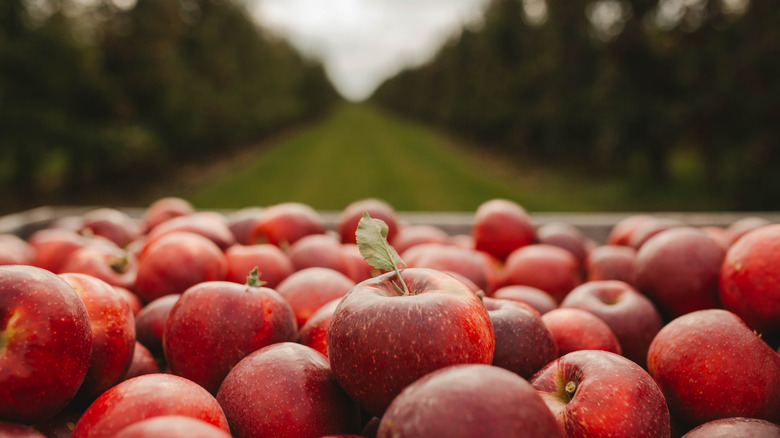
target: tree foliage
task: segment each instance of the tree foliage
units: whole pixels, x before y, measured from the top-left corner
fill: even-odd
[[[670,182],[673,157],[682,151],[695,155],[708,196],[727,198],[734,209],[776,209],[780,203],[780,174],[775,169],[780,160],[780,62],[780,8],[774,0],[492,0],[480,29],[464,31],[426,65],[401,73],[381,86],[372,99],[397,111],[422,118],[487,143],[519,159],[529,157],[551,163],[574,163],[594,171],[621,174],[661,185]],[[541,18],[530,14],[532,4],[546,11]]]

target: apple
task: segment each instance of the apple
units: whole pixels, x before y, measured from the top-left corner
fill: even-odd
[[[405,261],[408,267],[427,268],[450,272],[455,272],[469,279],[488,295],[495,289],[496,282],[488,259],[482,256],[476,250],[438,243],[428,243],[413,246],[401,254],[401,258]]]
[[[372,267],[361,255],[357,244],[347,243],[342,243],[341,250],[347,265],[348,272],[347,276],[351,278],[356,283],[358,283],[381,273],[382,272]]]
[[[636,227],[629,237],[627,244],[638,251],[644,244],[648,240],[660,232],[676,227],[685,226],[683,222],[679,220],[670,218],[660,217],[653,216],[637,225]]]
[[[187,379],[175,375],[158,373],[139,376],[122,382],[106,391],[91,404],[79,419],[73,431],[72,438],[114,438],[118,432],[132,424],[152,417],[170,415],[182,415],[205,421],[228,433],[230,429],[223,410],[215,398],[201,386]]]
[[[156,226],[173,218],[193,214],[196,210],[190,202],[182,198],[172,196],[160,198],[151,203],[144,211],[142,220],[145,225],[145,232],[147,233],[154,229]]]
[[[292,274],[295,270],[287,254],[278,247],[270,244],[255,244],[253,245],[234,245],[228,248],[224,253],[227,263],[227,268],[225,280],[241,284],[245,283],[249,275],[254,268],[258,268],[260,277],[267,287],[276,288],[280,282]]]
[[[651,220],[653,216],[646,214],[633,214],[618,220],[610,230],[605,243],[608,245],[628,246],[631,236],[640,225],[646,221]]]
[[[582,266],[588,253],[585,237],[579,229],[568,223],[555,221],[540,225],[536,230],[537,242],[557,246],[567,250],[573,254]]]
[[[46,438],[46,436],[32,427],[22,424],[3,421],[0,421],[0,437],[7,438]]]
[[[558,302],[571,290],[582,282],[579,262],[571,252],[557,246],[546,244],[530,244],[513,251],[507,258],[501,273],[501,286],[517,284],[531,286],[542,290],[548,293]]]
[[[128,303],[111,285],[93,276],[77,273],[64,273],[60,275],[76,292],[84,304],[89,316],[92,336],[92,351],[89,369],[76,397],[76,401],[88,404],[109,388],[122,380],[131,364],[136,340],[134,316]]]
[[[163,333],[166,321],[171,308],[178,300],[181,294],[169,294],[155,299],[144,306],[139,312],[135,319],[136,331],[136,340],[143,344],[152,354],[156,359],[163,358]]]
[[[513,372],[526,379],[532,378],[533,374],[559,356],[557,345],[553,335],[544,323],[539,313],[531,307],[522,303],[513,301],[486,297],[484,301],[493,325],[495,336],[495,352],[492,364]]]
[[[505,199],[491,199],[479,205],[474,215],[471,235],[474,240],[474,248],[489,253],[502,261],[512,252],[535,241],[536,232],[530,216],[524,208],[516,202]]]
[[[745,234],[730,247],[725,256],[719,274],[719,294],[723,307],[735,313],[750,327],[776,342],[776,338],[780,333],[780,273],[777,268],[777,264],[780,260],[780,223],[757,228]]]
[[[495,345],[495,338],[489,314],[483,303],[465,284],[447,273],[427,268],[406,268],[398,273],[390,272],[359,283],[346,294],[333,314],[327,337],[328,356],[335,377],[348,394],[365,410],[374,415],[380,415],[403,388],[425,374],[445,366],[461,363],[492,363]]]
[[[337,219],[336,230],[340,238],[342,243],[356,243],[356,239],[355,234],[360,220],[366,211],[371,217],[379,219],[385,222],[388,226],[388,231],[387,240],[391,242],[394,238],[400,227],[400,219],[394,208],[387,202],[381,199],[373,198],[365,198],[353,202],[343,209]]]
[[[576,308],[557,308],[541,316],[542,320],[552,334],[558,349],[559,355],[564,355],[571,352],[581,350],[603,350],[622,355],[622,348],[615,334],[605,322],[595,315],[587,311]]]
[[[113,285],[114,289],[127,301],[133,313],[134,317],[139,313],[143,306],[143,304],[140,299],[135,293],[124,287]]]
[[[165,295],[179,293],[191,286],[201,282],[223,280],[227,270],[227,263],[223,252],[214,242],[199,234],[181,231],[161,236],[144,249],[138,259],[138,270],[136,276],[136,281],[133,289],[143,301],[148,302]]]
[[[298,328],[302,327],[313,313],[325,304],[335,299],[343,297],[351,289],[355,286],[355,282],[342,273],[328,268],[320,267],[312,267],[295,272],[279,284],[276,290],[290,305],[294,313]]]
[[[306,346],[291,342],[282,342],[267,346],[248,355],[235,366],[225,378],[216,396],[227,417],[233,434],[237,437],[264,436],[283,438],[288,437],[314,437],[331,434],[356,433],[360,431],[360,412],[355,402],[346,395],[334,377],[327,359],[324,355]]]
[[[242,285],[224,281],[201,282],[185,290],[169,312],[163,332],[163,349],[166,361],[173,373],[198,383],[214,395],[222,381],[230,370],[249,353],[272,343],[297,340],[298,330],[293,309],[274,289],[259,286],[253,278],[250,283]]]
[[[596,350],[581,350],[566,354],[547,365],[529,381],[540,394],[569,437],[658,437],[668,438],[670,434],[670,414],[663,394],[651,376],[637,364],[614,353]]]
[[[632,284],[633,278],[633,268],[636,256],[636,250],[631,247],[624,245],[600,245],[590,251],[585,260],[586,281],[617,280]]]
[[[712,225],[710,226],[700,226],[699,229],[708,236],[718,243],[725,251],[730,247],[731,243],[725,227]]]
[[[139,421],[132,424],[118,431],[115,438],[231,438],[230,434],[224,430],[205,421],[191,417],[179,415],[162,415]]]
[[[780,420],[780,356],[747,326],[737,315],[722,309],[706,309],[685,314],[666,324],[659,332],[650,345],[647,362],[649,372],[658,383],[666,398],[673,416],[691,426],[722,418],[741,416],[758,418],[773,422]]]
[[[60,411],[73,399],[87,374],[92,348],[92,336],[89,317],[86,307],[72,287],[59,276],[40,268],[24,265],[0,265],[0,421],[28,423],[45,420]]]
[[[757,228],[772,224],[773,223],[764,217],[749,216],[733,221],[725,230],[725,235],[729,244],[729,246],[734,244],[738,240],[745,234]]]
[[[451,237],[446,231],[436,226],[428,224],[408,224],[400,227],[392,240],[389,240],[390,244],[394,247],[399,254],[403,254],[408,249],[416,245],[429,243],[450,244]]]
[[[61,267],[71,252],[83,247],[93,245],[107,246],[113,248],[117,246],[109,240],[102,237],[86,237],[72,230],[55,228],[44,228],[31,234],[27,241],[33,246],[35,255],[32,265],[45,269],[54,273],[62,273]]]
[[[663,325],[661,315],[650,300],[627,283],[616,280],[604,280],[587,282],[572,290],[560,304],[560,308],[578,308],[589,312],[597,316],[608,325],[619,341],[623,355],[645,368],[648,348],[653,339]]]
[[[546,292],[538,288],[524,285],[508,285],[496,289],[492,295],[493,298],[511,300],[527,304],[541,314],[544,314],[558,307],[558,304],[552,296]]]
[[[0,235],[0,265],[32,265],[35,258],[35,248],[29,243],[15,234],[6,233]]]
[[[60,272],[79,273],[87,274],[98,278],[112,285],[130,289],[135,283],[137,268],[137,261],[135,255],[118,247],[108,246],[84,246],[68,254],[60,268]]]
[[[208,211],[203,211],[172,218],[160,224],[146,234],[145,245],[150,245],[161,237],[171,233],[182,232],[188,232],[198,234],[214,242],[222,251],[236,243],[234,236],[228,225],[227,218],[223,215],[219,213]]]
[[[251,236],[251,230],[254,223],[262,214],[264,210],[263,208],[255,206],[250,206],[235,211],[227,215],[227,220],[228,226],[234,236],[236,243],[242,245],[252,245]]]
[[[481,364],[459,364],[436,370],[422,377],[405,388],[392,402],[381,420],[377,438],[400,437],[510,437],[565,437],[563,431],[539,394],[526,380],[503,368]]]
[[[738,437],[761,438],[776,438],[780,437],[780,425],[764,420],[754,418],[738,417],[732,417],[713,420],[698,426],[684,435],[683,438],[729,438]]]
[[[133,355],[130,366],[122,380],[127,380],[142,375],[158,373],[161,371],[153,355],[142,343],[136,341],[134,345]]]
[[[311,316],[299,330],[299,342],[327,356],[327,335],[331,319],[336,308],[341,300],[341,298],[337,298],[327,303],[314,312]]]
[[[324,220],[319,213],[307,204],[295,202],[286,202],[267,207],[262,214],[253,223],[250,233],[250,240],[251,244],[264,243],[269,243],[285,249],[302,237],[311,234],[324,234],[327,230]]]
[[[652,300],[667,321],[684,314],[697,310],[720,307],[718,295],[718,282],[722,263],[725,255],[722,247],[699,229],[691,227],[682,227],[678,226],[658,233],[647,241],[638,251],[635,259],[633,285]]]
[[[331,269],[340,272],[345,275],[350,275],[350,266],[342,249],[342,244],[334,235],[328,234],[312,234],[301,238],[289,247],[287,254],[296,272],[307,268],[316,267],[322,267]]]
[[[144,230],[143,226],[140,221],[132,217],[124,212],[114,208],[98,208],[84,213],[82,217],[82,226],[80,230],[83,234],[101,236],[115,243],[117,246],[122,247],[140,236]]]

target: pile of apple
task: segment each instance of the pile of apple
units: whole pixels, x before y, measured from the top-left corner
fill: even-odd
[[[519,204],[503,199],[488,200],[475,211],[470,234],[450,235],[436,226],[405,223],[389,203],[367,198],[348,205],[331,228],[312,207],[294,202],[227,213],[197,210],[181,198],[163,198],[148,206],[140,218],[109,207],[58,220],[23,239],[10,233],[0,237],[0,437],[120,437],[663,437],[780,436],[780,225],[753,217],[723,227],[695,227],[653,215],[633,215],[613,226],[606,242],[595,242],[567,223],[536,224]]]

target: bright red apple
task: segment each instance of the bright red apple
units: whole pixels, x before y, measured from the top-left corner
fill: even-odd
[[[618,280],[628,283],[632,283],[633,279],[633,268],[636,255],[636,250],[626,245],[600,245],[590,251],[585,260],[586,281]]]
[[[541,314],[544,314],[558,307],[558,304],[552,296],[543,290],[531,286],[521,285],[508,285],[496,289],[492,295],[492,298],[512,300],[527,304]]]
[[[400,227],[390,243],[400,255],[408,249],[416,245],[430,243],[449,244],[451,239],[450,235],[445,231],[437,226],[426,224],[409,224]]]
[[[379,425],[377,438],[402,437],[544,437],[549,438],[566,436],[538,393],[526,380],[502,368],[481,364],[462,364],[447,367],[431,372],[408,386],[392,401]]]
[[[112,285],[130,289],[135,283],[137,268],[137,261],[134,254],[118,247],[106,246],[87,246],[75,250],[68,255],[60,268],[61,272],[88,274],[98,278]]]
[[[673,416],[692,427],[715,419],[739,416],[759,418],[774,422],[780,421],[780,356],[750,329],[737,315],[722,309],[708,309],[685,314],[666,324],[659,332],[650,345],[647,362],[649,372],[658,383],[666,398]]]
[[[311,348],[293,342],[282,342],[265,347],[250,354],[237,364],[225,378],[217,394],[217,398],[224,410],[234,436],[239,437],[267,436],[280,438],[311,437],[343,433],[357,433],[360,428],[360,412],[355,402],[348,397],[333,376],[327,358]]]
[[[312,267],[295,272],[279,284],[276,290],[289,304],[294,312],[298,328],[302,327],[313,313],[325,304],[335,299],[343,297],[356,285],[354,281],[342,273],[328,268],[318,267]]]
[[[183,232],[188,232],[201,235],[207,238],[213,242],[223,251],[237,242],[234,236],[228,225],[227,218],[223,215],[219,213],[208,211],[202,211],[170,219],[160,224],[150,231],[146,236],[145,245],[149,246],[161,237],[172,233]]]
[[[594,350],[582,350],[569,353],[550,363],[533,377],[530,382],[540,394],[569,437],[630,437],[634,438],[651,437],[665,438],[670,436],[670,415],[664,395],[648,373],[636,363],[611,352]]]
[[[188,201],[182,198],[176,197],[164,197],[156,200],[145,209],[142,219],[145,225],[145,232],[147,233],[152,230],[158,225],[170,219],[191,214],[196,211],[193,205]]]
[[[471,234],[474,240],[474,247],[478,250],[486,252],[503,261],[512,252],[535,241],[536,236],[535,229],[530,216],[524,208],[516,202],[504,199],[492,199],[481,204],[475,212]]]
[[[289,247],[287,254],[296,272],[307,268],[316,267],[328,268],[339,272],[345,275],[349,275],[351,273],[349,264],[342,249],[342,244],[334,235],[328,234],[312,234],[301,238]]]
[[[275,288],[285,279],[292,274],[295,270],[287,254],[278,247],[270,244],[258,244],[254,245],[234,245],[224,251],[227,263],[227,269],[225,280],[241,284],[245,283],[249,275],[254,268],[258,268],[260,279],[265,282],[266,287]]]
[[[351,278],[356,284],[372,277],[378,275],[382,272],[372,267],[361,255],[357,244],[343,243],[341,246],[341,251],[347,264],[348,270],[347,276]]]
[[[344,208],[337,219],[336,230],[340,238],[342,243],[356,243],[355,233],[359,222],[365,211],[372,217],[379,219],[385,222],[388,226],[388,233],[387,237],[388,241],[392,242],[400,226],[400,219],[394,208],[387,202],[383,200],[375,198],[368,198],[355,201]]]
[[[152,417],[168,415],[182,415],[208,422],[226,432],[231,432],[223,410],[215,398],[201,386],[185,378],[170,374],[147,374],[124,381],[105,392],[90,405],[79,419],[73,431],[72,438],[113,438],[122,429],[132,424]]]
[[[410,268],[400,271],[401,280],[392,272],[375,277],[358,284],[343,298],[333,315],[328,333],[327,348],[334,375],[344,389],[362,408],[375,415],[381,414],[404,387],[423,375],[445,366],[463,363],[492,363],[495,345],[495,338],[488,311],[478,297],[462,282],[444,272],[423,268]],[[403,281],[407,287],[403,288],[399,281]]]
[[[338,298],[322,306],[315,312],[311,316],[299,330],[299,342],[327,356],[327,335],[331,319],[336,308],[342,299]]]
[[[270,243],[285,249],[302,237],[311,234],[324,234],[327,230],[325,223],[320,214],[309,205],[296,202],[287,202],[267,207],[254,223],[250,232],[250,240],[251,244]]]
[[[27,423],[42,421],[54,415],[66,406],[75,395],[85,378],[90,362],[92,339],[89,316],[84,304],[70,285],[57,275],[37,267],[21,265],[0,265],[0,421]]]
[[[576,308],[558,308],[542,315],[542,320],[553,335],[560,355],[564,355],[571,352],[581,350],[603,350],[622,355],[622,349],[616,336],[608,325],[597,316],[587,311]]]
[[[501,285],[526,285],[540,289],[550,294],[558,303],[571,290],[582,282],[579,262],[571,252],[556,246],[545,244],[530,244],[522,247],[512,252],[507,258],[502,271]]]
[[[400,255],[408,267],[429,268],[449,272],[455,272],[469,279],[489,296],[495,288],[497,280],[493,275],[488,259],[475,250],[449,245],[433,243],[415,245]]]
[[[205,282],[192,286],[184,292],[170,310],[163,332],[163,348],[167,364],[173,373],[189,379],[199,384],[214,395],[229,371],[248,354],[260,348],[273,343],[297,340],[298,332],[294,313],[289,304],[273,289],[258,286],[251,278],[249,284],[239,284],[225,281]]]

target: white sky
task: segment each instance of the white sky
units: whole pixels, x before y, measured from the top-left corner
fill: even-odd
[[[420,64],[430,59],[449,38],[458,33],[463,26],[479,22],[487,0],[253,0],[255,12],[260,23],[284,37],[305,55],[321,60],[334,87],[346,98],[355,101],[366,99],[385,80],[404,68]]]

